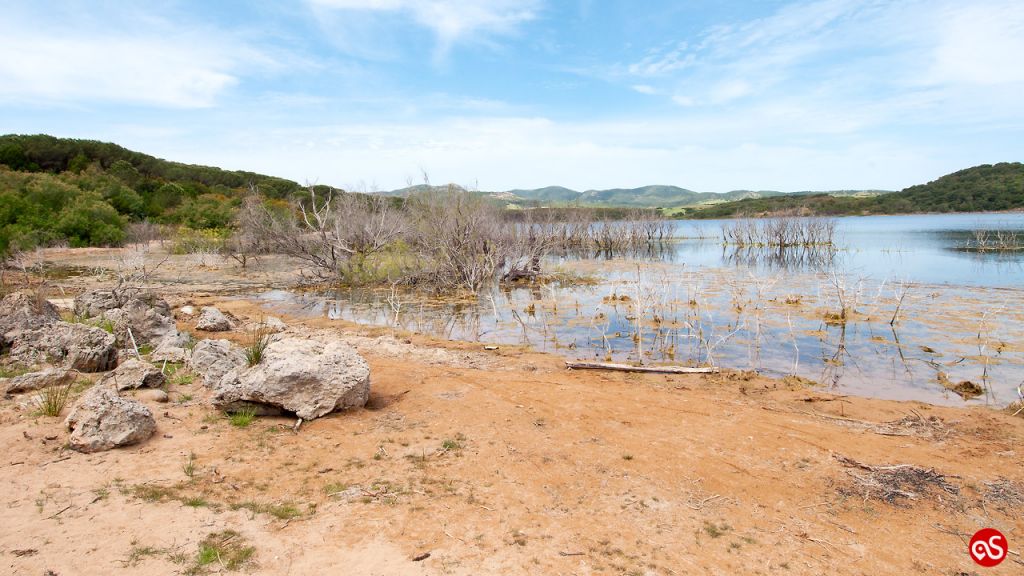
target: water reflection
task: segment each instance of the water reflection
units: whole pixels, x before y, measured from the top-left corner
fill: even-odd
[[[722,250],[722,263],[731,266],[737,266],[774,271],[791,271],[796,272],[829,270],[834,264],[838,250],[833,246],[743,247],[723,245]]]
[[[521,343],[577,359],[712,364],[779,375],[795,374],[814,380],[842,393],[956,404],[964,401],[946,388],[968,381],[981,384],[986,394],[971,401],[1004,404],[1016,398],[1015,387],[1024,380],[1024,283],[1020,254],[965,253],[953,249],[980,217],[892,217],[841,220],[842,245],[835,249],[733,249],[713,240],[702,239],[660,243],[650,250],[627,255],[562,253],[548,264],[599,277],[597,286],[538,285],[491,290],[472,299],[453,302],[393,291],[348,290],[329,294],[294,294],[278,291],[258,296],[271,304],[285,305],[304,313],[431,334],[445,338],[496,343]],[[1024,214],[1014,220],[1024,229]]]

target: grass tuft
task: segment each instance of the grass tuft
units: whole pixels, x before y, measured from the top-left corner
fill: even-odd
[[[36,396],[36,403],[41,414],[45,416],[56,417],[60,416],[68,402],[70,398],[73,383],[60,386],[51,386],[44,389]]]
[[[251,406],[245,406],[237,411],[233,412],[228,415],[229,419],[231,425],[236,427],[243,428],[247,427],[252,424],[256,417],[256,408]]]
[[[190,453],[186,459],[183,469],[184,474],[191,480],[193,479],[196,471],[196,467],[195,463],[196,457],[195,453]]]
[[[244,351],[244,353],[249,367],[259,364],[262,360],[266,349],[270,343],[273,333],[266,325],[261,322],[257,327],[250,331]]]
[[[281,520],[288,520],[299,517],[303,515],[302,511],[294,504],[290,502],[274,503],[269,504],[249,501],[233,504],[229,507],[233,510],[243,509],[248,510],[254,514],[267,514]]]
[[[230,529],[209,534],[200,544],[193,566],[186,570],[184,574],[195,575],[208,573],[207,567],[213,564],[217,564],[223,569],[229,571],[239,570],[252,564],[256,551],[255,547],[247,545],[246,539],[238,532]]]

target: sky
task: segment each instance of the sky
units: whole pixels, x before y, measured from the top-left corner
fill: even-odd
[[[251,171],[363,191],[388,190],[428,180],[490,191],[560,185],[580,190],[667,183],[699,191],[899,189],[977,164],[1024,160],[1024,2],[1017,0],[798,1],[660,0],[346,0],[121,2],[100,0],[72,2],[0,0],[0,133],[36,133],[108,141],[166,159]]]

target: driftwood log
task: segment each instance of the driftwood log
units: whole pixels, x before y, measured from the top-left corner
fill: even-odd
[[[574,362],[566,361],[566,367],[570,369],[589,369],[634,372],[642,372],[676,374],[695,374],[718,373],[720,368],[716,367],[663,366],[636,366],[625,364],[609,363],[587,362]]]

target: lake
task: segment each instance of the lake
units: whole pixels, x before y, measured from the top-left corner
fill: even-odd
[[[1018,398],[1017,387],[1024,382],[1024,251],[976,251],[979,238],[1024,234],[1024,213],[837,217],[835,249],[739,249],[721,244],[721,221],[680,221],[675,224],[677,238],[647,253],[625,257],[550,257],[547,268],[594,279],[593,284],[572,283],[495,290],[457,303],[389,290],[346,290],[323,295],[274,290],[254,296],[271,308],[404,329],[446,338],[496,344],[523,344],[570,358],[654,363],[709,364],[778,376],[797,375],[836,393],[947,404],[987,404],[1000,407]],[[965,399],[950,389],[979,391]]]

